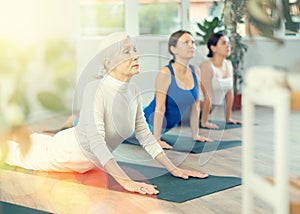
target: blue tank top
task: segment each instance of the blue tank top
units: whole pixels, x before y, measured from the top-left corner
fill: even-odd
[[[193,66],[189,65],[190,69],[191,68],[194,81],[194,87],[190,90],[186,90],[182,89],[177,85],[173,68],[170,62],[170,64],[166,66],[170,69],[171,75],[171,82],[169,88],[167,92],[166,101],[166,109],[163,121],[162,131],[170,129],[178,125],[178,122],[180,122],[185,111],[197,100],[198,96],[198,83],[196,75]],[[155,108],[156,106],[156,96],[147,107],[144,108],[144,114],[146,118],[147,123],[153,126]]]

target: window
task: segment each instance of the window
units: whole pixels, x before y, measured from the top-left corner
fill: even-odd
[[[113,32],[122,31],[126,31],[134,35],[143,35],[147,34],[158,35],[167,35],[179,29],[190,29],[191,33],[197,31],[197,27],[196,23],[201,21],[206,18],[219,15],[222,8],[221,0],[215,2],[221,3],[214,7],[214,0],[195,0],[191,1],[185,0],[80,0],[80,36],[101,36],[109,34]]]
[[[124,31],[124,0],[80,0],[80,34],[83,36],[93,36],[106,35],[115,32],[120,31]]]
[[[149,34],[168,35],[172,32],[180,28],[180,20],[179,16],[180,6],[180,1],[176,0],[139,0],[139,28],[140,34]]]

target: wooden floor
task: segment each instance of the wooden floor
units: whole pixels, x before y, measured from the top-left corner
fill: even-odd
[[[43,210],[53,213],[150,213],[154,214],[163,213],[171,213],[240,214],[242,207],[242,186],[236,187],[182,203],[174,203],[142,196],[75,184],[70,182],[60,182],[54,179],[40,177],[28,174],[5,170],[0,170],[0,200],[3,201]],[[201,154],[189,154],[171,151],[166,152],[172,161],[184,168],[198,170],[211,174],[218,175],[229,175],[242,177],[242,153],[242,146]],[[269,177],[273,175],[273,162],[272,155],[274,151],[272,144],[274,136],[273,129],[273,113],[272,109],[263,107],[257,107],[257,115],[255,128],[256,132],[256,161],[257,171],[264,176]],[[300,176],[300,156],[298,155],[300,151],[300,112],[294,112],[291,114],[290,127],[290,138],[285,141],[290,150],[290,164],[289,173],[291,177]],[[148,157],[140,147],[129,145],[120,145],[115,153],[119,160],[130,162],[135,159],[144,159]],[[222,131],[210,131],[201,129],[201,134],[217,139],[242,139],[241,128]],[[256,201],[256,207],[253,213],[272,213],[272,208],[258,199]],[[185,135],[190,135],[190,128],[186,127],[178,127],[169,133],[182,133]],[[47,121],[47,126],[57,127],[65,118],[55,118]],[[223,109],[216,109],[212,116],[216,119],[222,118]],[[234,118],[241,119],[241,111],[234,111]],[[154,161],[150,164],[158,165]]]

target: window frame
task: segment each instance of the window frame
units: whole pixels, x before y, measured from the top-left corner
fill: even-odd
[[[123,0],[124,4],[124,31],[133,36],[138,36],[140,35],[139,22],[139,17],[138,10],[139,4],[138,0]],[[180,4],[181,4],[180,11],[180,27],[181,29],[190,30],[190,20],[189,16],[190,0],[179,0]],[[102,35],[85,35],[81,33],[85,31],[83,31],[81,25],[81,19],[79,22],[79,26],[78,33],[80,37],[102,37]],[[79,6],[78,12],[79,18],[81,13],[80,8],[81,4],[80,0],[78,0]]]

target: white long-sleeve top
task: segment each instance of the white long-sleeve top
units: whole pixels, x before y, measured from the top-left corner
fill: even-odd
[[[157,141],[152,134],[146,122],[142,108],[142,104],[140,95],[137,92],[135,85],[129,82],[122,82],[108,75],[103,78],[90,82],[86,87],[83,94],[83,101],[78,124],[75,128],[79,143],[81,146],[85,154],[95,163],[104,166],[110,159],[114,158],[111,152],[121,143],[135,132],[137,138],[145,150],[154,158],[161,152],[163,151]]]

